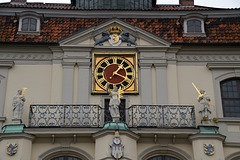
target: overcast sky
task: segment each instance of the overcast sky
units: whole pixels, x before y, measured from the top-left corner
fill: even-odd
[[[195,0],[195,5],[205,6],[221,8],[240,8],[240,0]],[[70,3],[70,0],[27,0],[27,2],[36,2],[53,3]],[[157,0],[157,4],[178,4],[179,2],[179,0]],[[0,2],[10,2],[10,0],[0,0]]]

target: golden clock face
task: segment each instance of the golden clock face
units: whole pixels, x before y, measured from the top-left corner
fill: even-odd
[[[126,92],[127,93],[136,93],[136,73],[135,62],[136,58],[135,55],[131,56],[122,56],[118,55],[120,56],[96,56],[95,59],[95,66],[93,67],[94,71],[93,73],[94,75],[94,91],[98,93],[106,93],[106,92],[107,83],[112,90],[113,86],[114,85],[115,85],[119,88],[121,85],[122,90]]]

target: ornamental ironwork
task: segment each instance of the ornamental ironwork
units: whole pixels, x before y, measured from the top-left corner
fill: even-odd
[[[31,105],[30,108],[29,123],[29,127],[103,127],[104,123],[111,121],[109,112],[106,105],[105,109],[97,105]],[[126,123],[130,127],[147,127],[170,128],[196,128],[195,114],[195,110],[194,106],[172,105],[133,105],[128,108],[120,107],[120,121]]]
[[[30,108],[30,113],[29,126],[32,127],[51,127],[55,126],[66,127],[98,127],[102,126],[101,121],[99,119],[102,111],[100,106],[96,105],[31,105]]]

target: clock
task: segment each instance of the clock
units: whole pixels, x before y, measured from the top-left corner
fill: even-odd
[[[113,85],[115,85],[119,88],[120,87],[126,93],[137,93],[137,69],[136,65],[137,61],[136,57],[136,53],[132,54],[105,54],[95,53],[93,58],[94,62],[93,69],[93,83],[93,88],[92,92],[95,93],[106,93],[106,88],[108,83],[111,90],[112,88],[113,90]]]

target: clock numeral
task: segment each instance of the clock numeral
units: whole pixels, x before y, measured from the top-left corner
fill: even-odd
[[[113,63],[116,64],[117,64],[117,58],[115,57],[113,57]]]
[[[101,84],[105,87],[107,83],[108,82],[104,80]]]
[[[132,82],[130,81],[132,80],[127,78],[124,80],[128,83]]]

